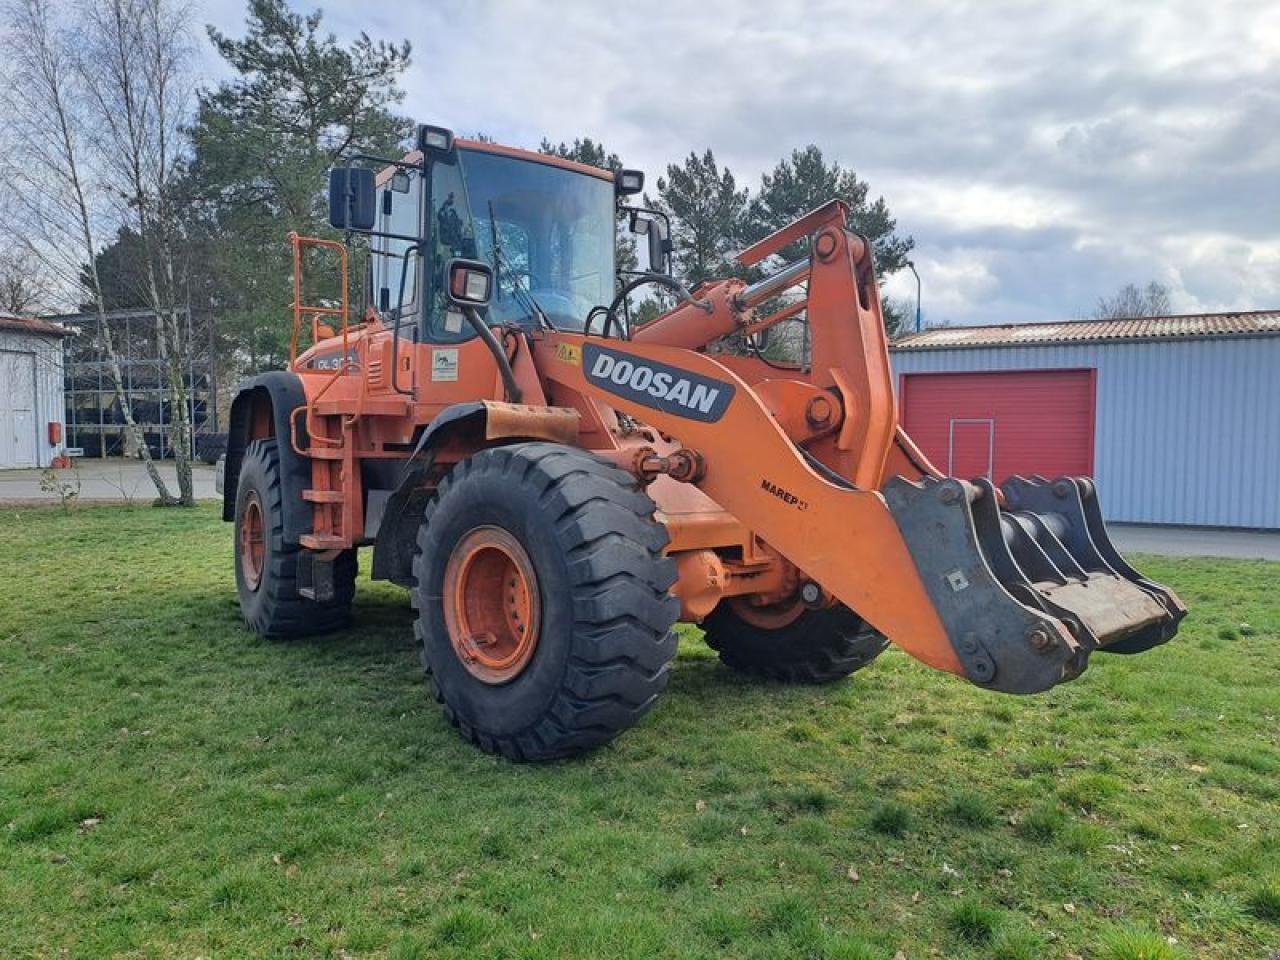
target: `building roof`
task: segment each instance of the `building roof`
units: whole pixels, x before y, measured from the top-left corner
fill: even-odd
[[[34,317],[23,317],[4,311],[0,311],[0,330],[14,330],[30,334],[63,337],[74,335],[74,331],[56,323]]]
[[[891,344],[891,350],[953,349],[1109,342],[1194,339],[1267,335],[1280,335],[1280,310],[1056,322],[934,328],[900,337]]]

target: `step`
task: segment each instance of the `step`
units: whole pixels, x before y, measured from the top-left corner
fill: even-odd
[[[343,491],[333,490],[305,489],[302,493],[303,500],[316,503],[341,503],[345,500]]]
[[[299,537],[299,544],[304,548],[316,550],[345,549],[349,546],[341,537],[330,534],[304,534]]]
[[[364,416],[404,416],[409,412],[410,402],[408,398],[400,397],[365,397],[360,405],[360,413]],[[315,414],[321,416],[351,416],[356,414],[354,401],[345,400],[320,400],[313,405]]]

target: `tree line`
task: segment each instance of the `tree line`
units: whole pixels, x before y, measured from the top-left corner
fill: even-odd
[[[292,262],[286,233],[333,236],[326,223],[325,174],[340,157],[356,151],[398,157],[411,141],[415,122],[401,113],[403,76],[411,61],[411,44],[361,36],[345,43],[324,28],[321,12],[298,13],[284,0],[249,0],[243,32],[235,37],[208,26],[202,41],[182,0],[9,0],[3,6],[3,105],[10,120],[0,158],[0,182],[6,186],[0,216],[7,252],[0,262],[0,291],[19,312],[69,307],[98,317],[97,336],[134,447],[146,458],[162,502],[191,503],[190,430],[183,359],[190,349],[184,310],[211,321],[223,380],[284,364],[289,347]],[[644,202],[669,214],[672,223],[675,273],[690,287],[709,277],[739,273],[732,253],[835,196],[849,204],[852,228],[872,239],[882,275],[902,268],[914,241],[899,233],[887,205],[854,173],[809,144],[785,156],[750,189],[706,148],[666,167],[652,182]],[[119,348],[102,317],[119,308],[144,308],[156,317],[155,335],[166,369],[179,490],[169,491],[151,462],[121,376]],[[598,141],[584,136],[569,142],[542,141],[538,150],[617,170],[622,160]],[[227,80],[201,88],[196,69],[200,42],[208,42],[229,69]],[[634,245],[623,242],[622,257],[634,266]],[[892,304],[886,314],[891,327],[900,319]]]

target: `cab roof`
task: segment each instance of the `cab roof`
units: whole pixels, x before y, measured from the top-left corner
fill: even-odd
[[[483,141],[455,138],[454,143],[458,148],[505,156],[560,168],[591,176],[611,182],[615,182],[615,175],[613,171],[549,154]],[[403,161],[407,163],[413,163],[422,159],[422,151],[414,150],[404,156]],[[393,169],[389,167],[378,175],[379,183],[389,177]]]

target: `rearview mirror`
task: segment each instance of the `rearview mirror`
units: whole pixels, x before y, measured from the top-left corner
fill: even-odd
[[[646,237],[650,272],[666,273],[666,259],[672,248],[666,219],[639,211],[632,211],[630,218],[630,229],[632,233]]]
[[[339,167],[331,170],[329,180],[329,223],[336,229],[360,231],[371,231],[375,225],[377,208],[374,170],[365,168]]]
[[[493,283],[493,272],[491,267],[482,261],[458,258],[454,258],[448,262],[446,291],[449,300],[456,305],[463,307],[480,308],[487,306],[491,298]]]

